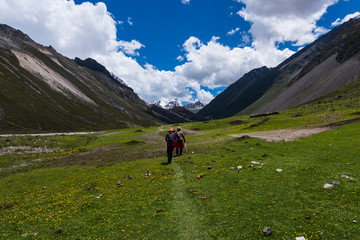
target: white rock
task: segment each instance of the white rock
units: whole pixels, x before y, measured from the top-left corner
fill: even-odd
[[[243,167],[239,165],[237,168],[237,169],[239,172],[242,168]]]
[[[282,172],[284,170],[280,169],[276,169],[276,172]]]
[[[335,186],[331,184],[326,183],[324,186],[324,189],[333,189]]]
[[[302,236],[298,237],[296,237],[296,240],[306,240],[306,238]]]
[[[261,163],[256,161],[251,161],[251,164],[255,164],[259,165]]]

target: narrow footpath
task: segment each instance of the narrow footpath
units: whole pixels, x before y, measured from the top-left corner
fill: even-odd
[[[178,235],[176,239],[208,239],[206,228],[199,219],[201,217],[199,212],[197,211],[197,207],[192,201],[188,192],[185,181],[183,172],[180,166],[174,161],[172,165],[175,175],[173,182],[173,191],[175,203],[171,212],[173,218],[177,224],[175,227],[177,228]]]

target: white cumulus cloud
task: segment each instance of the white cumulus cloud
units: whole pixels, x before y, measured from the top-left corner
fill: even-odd
[[[334,23],[333,21],[332,26],[337,26],[342,24],[350,20],[350,19],[360,17],[360,12],[355,12],[355,13],[347,15],[341,20],[339,17]]]
[[[189,4],[190,2],[190,0],[181,0],[182,4]]]
[[[135,51],[138,50],[145,46],[138,41],[137,40],[133,40],[130,42],[120,40],[118,43],[119,48],[125,53],[129,55],[135,56],[139,56],[139,53]]]
[[[328,30],[318,27],[316,23],[326,11],[328,7],[338,2],[338,0],[324,0],[320,1],[308,0],[274,0],[270,1],[266,0],[236,0],[243,3],[247,6],[237,13],[246,20],[252,23],[250,31],[254,39],[254,46],[258,49],[266,47],[270,44],[274,45],[278,42],[292,42],[296,46],[302,46],[315,40],[322,34]]]
[[[240,28],[237,28],[233,29],[227,32],[227,35],[232,36],[233,35],[240,30]]]
[[[127,21],[130,26],[133,26],[133,19],[130,17],[128,17]]]

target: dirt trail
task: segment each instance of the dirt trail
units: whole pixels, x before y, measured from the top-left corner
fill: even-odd
[[[320,127],[318,128],[296,129],[286,129],[267,131],[255,132],[241,133],[237,134],[233,134],[230,136],[236,137],[240,137],[246,135],[251,137],[263,139],[270,142],[288,141],[292,141],[297,140],[303,137],[306,137],[322,132],[332,129],[331,127]]]
[[[99,132],[72,132],[68,133],[47,133],[29,134],[0,134],[0,137],[28,137],[45,136],[49,136],[66,135],[84,135],[97,133]]]

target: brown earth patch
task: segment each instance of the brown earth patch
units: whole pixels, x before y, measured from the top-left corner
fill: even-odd
[[[242,120],[236,120],[229,123],[231,125],[240,125],[244,123],[244,121]]]
[[[137,140],[133,140],[126,143],[126,144],[130,145],[143,144],[144,144],[144,142],[136,141]]]
[[[360,115],[360,112],[353,112],[355,113],[351,113],[350,115]]]
[[[247,135],[244,135],[240,137],[235,139],[235,141],[243,141],[247,139],[251,138],[251,137]]]
[[[324,127],[334,127],[341,126],[354,123],[360,122],[360,118],[356,118],[354,119],[353,119],[342,121],[329,124]]]
[[[265,119],[258,123],[254,124],[253,124],[247,128],[253,128],[261,125],[265,123],[271,119],[269,118],[265,118]]]

